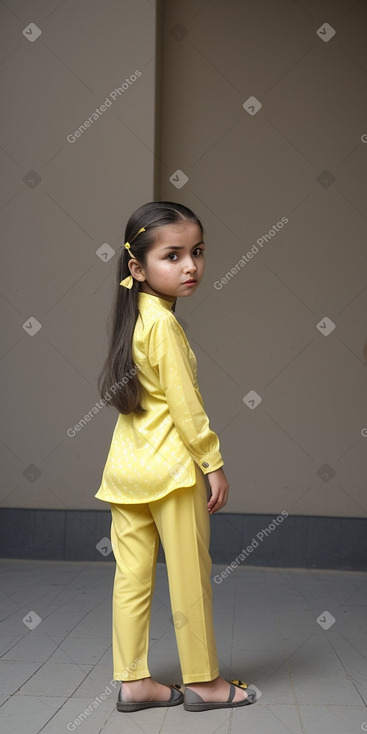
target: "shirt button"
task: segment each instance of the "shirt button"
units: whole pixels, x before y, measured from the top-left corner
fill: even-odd
[[[202,466],[206,468],[209,467],[209,463],[205,462],[204,463],[203,461]]]

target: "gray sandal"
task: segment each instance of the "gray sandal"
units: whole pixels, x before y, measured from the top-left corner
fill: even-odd
[[[187,711],[203,711],[212,709],[242,707],[242,706],[254,703],[256,699],[256,692],[254,689],[248,688],[246,690],[248,697],[242,701],[236,702],[232,702],[236,691],[236,687],[244,687],[242,686],[235,686],[232,682],[228,681],[230,685],[230,693],[227,702],[206,702],[200,695],[186,687],[185,686],[184,699],[184,709]]]
[[[169,701],[152,701],[130,702],[126,702],[121,699],[121,687],[118,694],[118,698],[116,706],[119,712],[126,712],[130,713],[136,711],[156,707],[169,707],[178,705],[183,703],[184,698],[183,694],[180,690],[180,686],[176,684],[169,686],[171,689],[171,695]]]

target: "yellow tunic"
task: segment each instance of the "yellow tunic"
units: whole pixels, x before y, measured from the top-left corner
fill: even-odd
[[[144,503],[159,499],[175,489],[194,485],[196,481],[196,463],[204,474],[217,470],[224,464],[220,451],[219,437],[211,430],[197,382],[197,362],[184,331],[172,312],[172,302],[144,292],[138,292],[139,313],[134,330],[132,348],[133,361],[137,366],[137,376],[143,387],[141,405],[149,412],[143,413],[119,414],[102,477],[101,486],[95,496],[100,500],[116,503]]]

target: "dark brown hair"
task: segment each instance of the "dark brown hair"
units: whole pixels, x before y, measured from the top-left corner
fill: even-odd
[[[115,299],[109,318],[109,324],[112,318],[112,331],[110,327],[108,354],[98,380],[98,389],[102,398],[106,399],[106,404],[115,406],[121,414],[127,415],[133,412],[147,412],[140,404],[142,387],[138,378],[139,366],[134,364],[132,356],[132,341],[135,325],[139,314],[138,307],[138,295],[140,283],[134,277],[132,289],[128,289],[119,285],[121,281],[130,274],[128,263],[130,257],[125,247],[122,247],[117,269],[117,277]],[[182,204],[166,201],[157,201],[144,204],[131,215],[126,225],[124,242],[129,241],[132,246],[132,253],[144,268],[146,268],[147,254],[157,240],[157,229],[166,225],[187,221],[193,222],[198,225],[203,236],[204,232],[201,222],[191,210]],[[142,226],[147,230],[136,236]],[[172,311],[176,310],[173,304]]]

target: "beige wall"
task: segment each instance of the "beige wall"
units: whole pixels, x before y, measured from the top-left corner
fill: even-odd
[[[5,102],[2,147],[1,230],[5,256],[1,287],[5,327],[1,363],[6,382],[0,443],[4,471],[0,502],[3,507],[108,509],[95,499],[118,413],[105,406],[72,438],[66,434],[99,400],[96,383],[106,348],[106,323],[114,287],[116,255],[105,261],[95,253],[106,242],[115,252],[121,247],[126,219],[135,208],[153,197],[181,201],[195,210],[205,226],[207,270],[199,292],[177,304],[176,312],[197,357],[199,382],[213,430],[218,432],[231,492],[225,511],[359,517],[366,515],[366,368],[365,363],[367,282],[365,176],[367,126],[365,85],[367,58],[365,48],[366,6],[361,3],[217,2],[167,2],[158,5],[159,53],[156,59],[155,2],[36,3],[31,14],[25,1],[2,7],[1,80]],[[66,140],[136,69],[141,74],[74,143]],[[220,290],[214,286],[253,248],[253,256]],[[337,32],[327,43],[315,33],[327,21]],[[43,32],[33,43],[21,33],[33,21]],[[168,179],[180,168],[189,178],[180,190]],[[263,106],[252,116],[242,106],[253,95]],[[242,400],[253,389],[263,400],[252,410]],[[316,327],[326,316],[336,325],[327,337]],[[23,327],[34,316],[42,328],[32,337]],[[159,128],[155,130],[156,64],[159,89]],[[288,221],[277,232],[272,228],[285,217]]]
[[[191,2],[168,1],[163,4],[165,19],[160,150],[162,160],[160,198],[178,199],[198,212],[206,230],[206,275],[198,293],[179,304],[176,313],[187,329],[187,335],[197,357],[199,382],[213,429],[219,434],[231,495],[226,511],[275,513],[284,509],[291,514],[366,516],[367,506],[367,437],[360,432],[367,429],[366,370],[363,351],[367,338],[366,158],[367,154],[366,48],[367,8],[365,3],[329,2],[276,2],[272,0]],[[220,290],[214,286],[260,238],[270,234],[251,255]],[[327,43],[315,32],[327,21],[337,32]],[[179,190],[168,179],[180,168],[189,179]],[[242,106],[253,95],[263,106],[252,116]],[[263,400],[252,410],[242,400],[253,389]],[[327,337],[316,327],[327,316],[336,326]]]
[[[5,266],[2,272],[2,310],[5,323],[1,363],[6,388],[2,403],[1,451],[2,459],[1,506],[51,508],[108,508],[94,498],[118,413],[104,406],[74,438],[66,434],[98,402],[97,379],[106,351],[106,323],[115,282],[116,255],[104,260],[96,254],[100,247],[111,254],[122,246],[126,220],[134,209],[154,197],[154,152],[156,20],[155,3],[136,0],[120,2],[43,2],[13,2],[10,7],[1,6],[1,52],[0,79],[3,102],[1,229]],[[108,98],[111,103],[74,143],[66,139]],[[21,33],[33,21],[43,33],[32,43]],[[35,316],[42,328],[32,337],[22,326]],[[22,180],[32,169],[42,178],[33,188]],[[120,94],[114,92],[138,69],[142,74]]]

